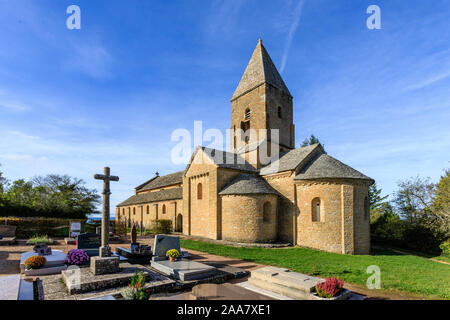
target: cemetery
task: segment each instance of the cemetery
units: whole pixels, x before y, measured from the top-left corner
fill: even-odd
[[[118,177],[110,175],[110,169],[106,167],[103,174],[94,175],[95,179],[103,180],[103,210],[101,227],[96,228],[96,232],[82,232],[81,223],[75,221],[70,223],[69,234],[64,240],[65,245],[75,246],[66,252],[52,247],[53,241],[38,243],[34,245],[32,250],[22,253],[20,259],[20,274],[0,278],[1,299],[10,300],[75,300],[172,299],[217,299],[221,298],[236,299],[248,298],[261,299],[318,299],[313,289],[326,280],[295,273],[288,270],[271,267],[263,267],[251,272],[225,263],[205,263],[193,260],[189,252],[182,250],[179,236],[158,234],[144,244],[138,241],[136,223],[131,226],[129,246],[121,243],[113,252],[109,241],[116,238],[109,222],[109,209],[110,181],[119,181]],[[14,228],[2,227],[2,239],[9,244],[14,244]],[[350,291],[342,289],[334,299],[350,299]],[[363,299],[361,295],[352,295],[352,299]],[[240,284],[228,283],[241,278]]]

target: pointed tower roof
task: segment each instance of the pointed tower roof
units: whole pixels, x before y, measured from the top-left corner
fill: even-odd
[[[264,83],[267,83],[290,95],[291,95],[281,76],[275,66],[266,49],[262,44],[262,40],[260,38],[237,88],[235,91],[231,100],[234,100],[243,94]]]

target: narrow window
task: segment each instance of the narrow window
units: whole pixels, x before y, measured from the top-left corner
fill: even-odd
[[[146,213],[149,214],[150,210],[148,209],[150,209],[148,204],[146,208]]]
[[[321,203],[320,198],[314,198],[312,202],[312,221],[316,222],[320,222],[321,220]]]
[[[133,214],[134,216],[136,212],[134,211],[137,209],[133,208]]]
[[[162,208],[162,214],[165,214],[166,212],[166,205],[164,204]]]
[[[270,222],[271,218],[271,215],[272,207],[270,202],[265,202],[263,206],[263,222]]]
[[[202,185],[200,182],[197,186],[197,199],[200,200],[202,199]]]
[[[278,108],[278,113],[277,111],[278,115],[278,119],[279,117],[281,120],[282,116],[282,109],[280,105]]]
[[[248,107],[245,111],[245,120],[249,120],[250,118],[251,112],[249,108]]]

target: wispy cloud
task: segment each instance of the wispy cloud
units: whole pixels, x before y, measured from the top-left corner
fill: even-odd
[[[29,106],[18,102],[10,101],[0,101],[0,108],[4,108],[14,112],[23,112],[27,111],[31,109]]]
[[[107,78],[111,76],[111,71],[110,66],[114,59],[110,53],[106,48],[99,44],[89,45],[77,43],[74,47],[74,54],[69,59],[67,63],[67,67],[71,70],[83,73],[88,75],[94,78],[100,79]]]
[[[299,0],[299,1],[295,9],[294,14],[293,20],[290,28],[289,31],[285,46],[285,49],[283,54],[280,72],[283,72],[285,68],[290,48],[296,31],[300,22],[303,7],[305,0]]]
[[[427,87],[435,83],[446,79],[450,77],[450,71],[448,71],[448,72],[440,74],[436,76],[433,76],[429,78],[424,81],[414,85],[409,86],[405,88],[405,91],[408,91],[420,89]]]

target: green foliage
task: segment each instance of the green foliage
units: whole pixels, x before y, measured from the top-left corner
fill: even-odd
[[[140,288],[144,286],[146,281],[146,276],[144,272],[140,271],[136,271],[133,275],[130,282],[130,286],[137,288]]]
[[[76,218],[84,219],[88,214],[98,212],[95,206],[99,203],[100,197],[95,190],[90,190],[83,186],[84,182],[79,179],[70,177],[66,175],[50,175],[43,177],[36,177],[29,181],[22,179],[16,180],[10,185],[6,187],[0,195],[0,216],[45,217]]]
[[[403,246],[403,235],[406,225],[404,221],[394,212],[394,208],[388,203],[384,203],[379,207],[373,210],[371,214],[371,238],[376,242],[380,242],[386,244],[390,244],[398,246]]]
[[[388,197],[388,195],[384,196],[381,196],[382,189],[377,187],[376,181],[375,183],[370,186],[369,189],[368,197],[369,201],[369,206],[371,211],[376,209],[383,205],[383,204],[387,202],[385,201]]]
[[[436,187],[436,193],[433,204],[433,211],[440,223],[440,229],[447,237],[450,237],[450,170],[447,169],[444,176],[442,176]]]
[[[16,238],[28,238],[32,237],[37,234],[43,234],[47,235],[51,237],[67,237],[69,233],[69,223],[72,221],[78,221],[71,219],[45,218],[19,218],[15,217],[1,218],[0,216],[0,224],[5,224],[5,220],[7,220],[7,224],[16,226]],[[79,220],[82,224],[82,232],[95,232],[95,228],[81,220]]]
[[[320,143],[319,139],[312,134],[311,135],[309,138],[304,138],[306,139],[302,142],[301,147],[303,147],[311,145],[318,143]],[[323,148],[324,148],[324,144],[321,144]]]
[[[115,227],[115,233],[120,236],[126,236],[127,232],[127,227],[125,222],[116,222]]]
[[[439,247],[441,249],[442,253],[443,256],[448,257],[450,258],[450,241],[446,241],[442,243]]]
[[[37,235],[37,234],[35,235],[29,239],[29,243],[35,245],[41,243],[52,244],[52,239],[49,238],[48,235]]]
[[[140,271],[136,271],[133,275],[130,284],[126,287],[121,290],[122,297],[127,300],[148,300],[150,296],[150,290],[147,288],[145,288],[146,276],[144,272]]]
[[[153,220],[151,224],[150,231],[153,234],[167,234],[171,233],[173,229],[172,226],[172,222],[171,220],[167,220],[162,219],[158,220]]]
[[[237,259],[241,259],[255,263],[280,267],[288,268],[294,271],[324,278],[336,277],[346,282],[365,286],[369,274],[365,273],[369,265],[378,265],[382,271],[382,289],[389,290],[397,290],[427,297],[438,297],[450,299],[450,269],[448,265],[432,261],[426,258],[410,255],[403,255],[388,249],[373,249],[371,255],[345,255],[298,247],[277,249],[235,247],[182,239],[180,245],[184,248]]]
[[[0,171],[0,204],[1,206],[2,196],[2,195],[7,186],[8,181],[3,175],[2,171]],[[0,166],[1,168],[1,163]]]

